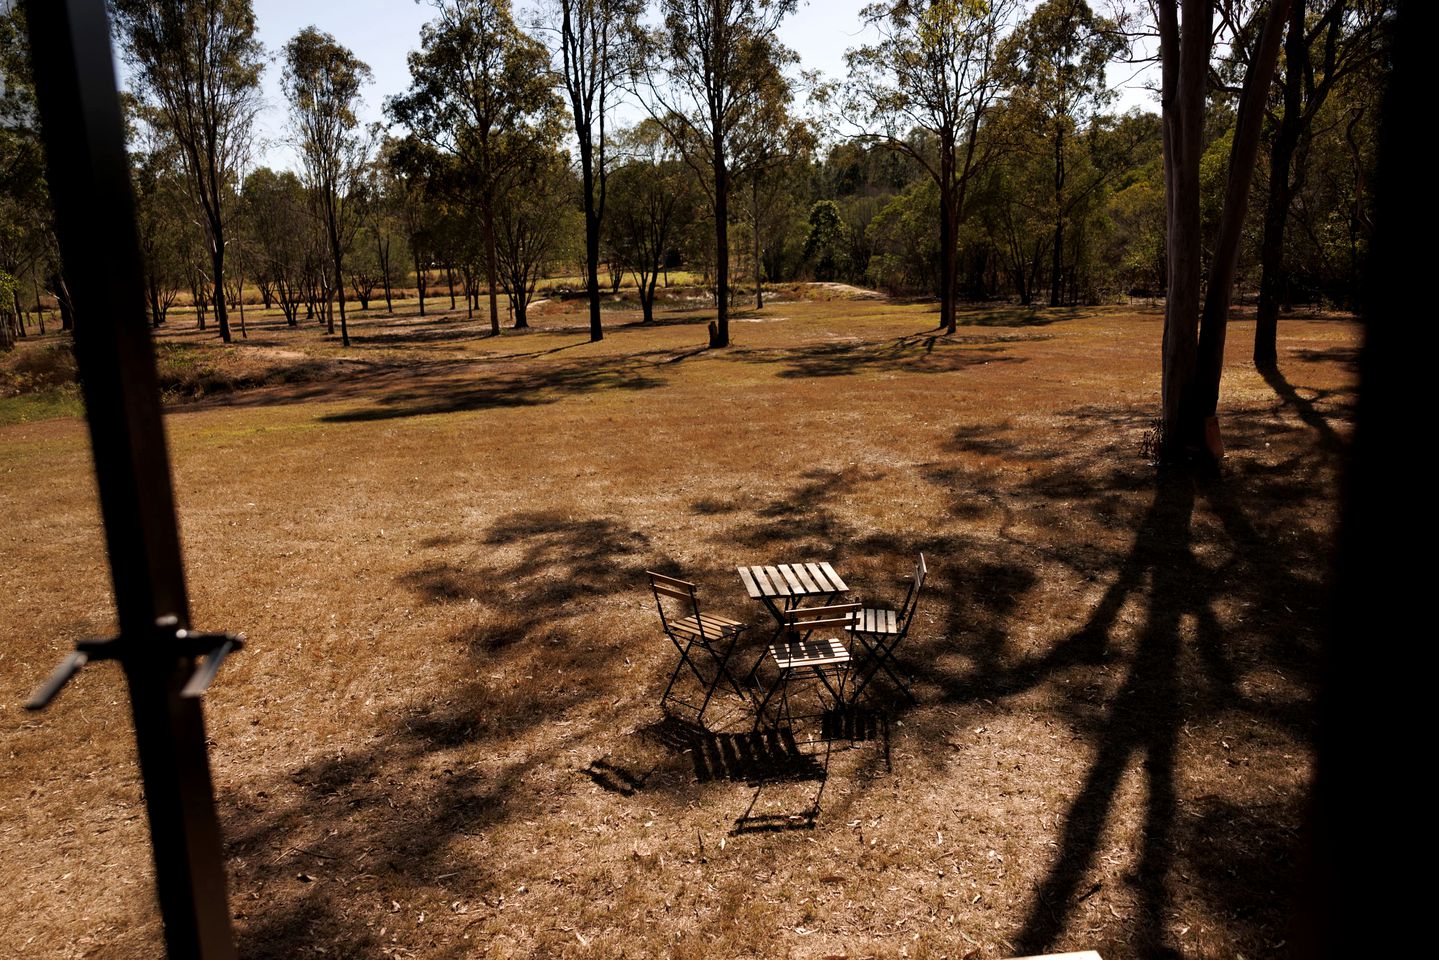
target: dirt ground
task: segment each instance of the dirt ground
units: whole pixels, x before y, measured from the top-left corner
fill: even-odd
[[[589,344],[577,301],[537,307],[532,332],[491,339],[462,315],[356,319],[354,349],[252,313],[247,344],[224,349],[174,321],[164,340],[258,375],[171,407],[167,416],[196,625],[249,635],[208,696],[207,719],[239,949],[244,957],[994,957],[1090,947],[1116,958],[1270,956],[1284,943],[1311,752],[1316,639],[1322,626],[1338,463],[1347,444],[1359,328],[1344,318],[1291,319],[1281,325],[1281,373],[1261,378],[1244,360],[1251,324],[1235,322],[1221,405],[1230,457],[1219,480],[1160,477],[1138,454],[1158,396],[1159,315],[1129,310],[969,309],[956,336],[936,336],[934,305],[783,297],[735,328],[731,350],[706,351],[704,311],[668,311],[651,327],[617,304],[604,343]],[[0,758],[0,953],[37,958],[154,958],[162,950],[123,683],[113,665],[90,666],[43,715],[17,706],[75,640],[109,632],[113,618],[83,421],[60,417],[0,425]],[[768,620],[735,576],[737,564],[828,559],[865,600],[898,601],[919,550],[932,572],[904,658],[919,706],[876,695],[851,738],[812,744],[750,735],[743,705],[733,697],[710,708],[708,730],[663,715],[657,701],[673,661],[642,573],[655,568],[698,581],[707,607],[756,625],[741,650],[753,657]]]

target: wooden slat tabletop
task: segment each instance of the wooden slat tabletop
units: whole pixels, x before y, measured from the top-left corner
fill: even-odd
[[[744,566],[736,568],[748,594],[752,599],[818,596],[847,592],[849,588],[828,562]]]
[[[792,596],[794,591],[790,589],[785,578],[775,566],[766,566],[764,570],[774,592],[772,595],[785,596]]]
[[[820,566],[837,592],[847,592],[849,589],[845,582],[841,579],[828,562],[821,562]]]
[[[808,573],[821,592],[837,592],[838,588],[831,585],[831,584],[818,563],[805,563],[805,567]]]

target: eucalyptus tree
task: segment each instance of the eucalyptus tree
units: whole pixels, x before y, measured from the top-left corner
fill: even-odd
[[[384,157],[376,157],[366,166],[360,191],[363,201],[361,212],[366,242],[373,251],[378,280],[383,291],[387,312],[393,312],[394,287],[401,277],[401,268],[405,261],[404,185],[394,167]]]
[[[644,323],[653,323],[658,280],[668,256],[680,243],[683,234],[693,222],[698,199],[692,177],[684,165],[665,144],[663,134],[648,122],[642,124],[626,138],[630,159],[612,172],[610,207],[606,230],[610,249],[621,268],[630,270],[635,277]]]
[[[49,197],[42,146],[35,107],[23,7],[0,11],[0,274],[10,277],[0,304],[11,315],[13,326],[0,326],[0,351],[11,348],[17,336],[25,336],[25,322],[20,303],[22,279],[28,272],[38,305],[38,274],[45,272],[53,245]]]
[[[776,39],[783,19],[796,8],[796,0],[659,0],[660,25],[649,30],[634,21],[631,78],[649,115],[663,127],[709,198],[713,218],[717,315],[710,346],[729,346],[729,205],[735,137],[742,126],[774,90],[782,70],[798,58]]]
[[[550,0],[541,20],[542,27],[553,35],[559,64],[559,83],[569,103],[578,154],[582,205],[585,219],[585,280],[589,305],[591,341],[603,339],[599,271],[602,224],[606,208],[609,147],[605,124],[618,96],[625,25],[633,20],[641,4],[633,0]]]
[[[1204,239],[1201,228],[1201,164],[1205,151],[1205,123],[1210,104],[1206,96],[1216,41],[1213,0],[1183,0],[1182,18],[1179,0],[1155,0],[1153,6],[1159,38],[1166,208],[1167,288],[1162,354],[1160,455],[1165,461],[1210,464],[1224,453],[1216,417],[1230,302],[1260,137],[1260,126],[1291,0],[1273,0],[1245,24],[1226,23],[1237,45],[1249,49],[1230,148],[1223,205],[1210,250],[1208,276],[1202,286]],[[1247,45],[1241,31],[1252,33]]]
[[[1053,238],[1050,247],[1050,306],[1060,306],[1065,255],[1065,224],[1072,205],[1092,191],[1094,183],[1071,184],[1071,154],[1091,147],[1097,138],[1094,125],[1104,107],[1117,95],[1106,85],[1106,64],[1125,49],[1126,43],[1114,21],[1096,15],[1086,0],[1047,0],[1032,11],[1007,40],[1005,59],[1013,92],[1009,104],[1024,113],[1046,144],[1051,158]]]
[[[241,169],[253,144],[253,121],[262,104],[260,82],[264,49],[255,36],[255,20],[250,0],[111,0],[121,50],[139,98],[151,106],[164,132],[174,139],[183,160],[191,200],[199,210],[209,262],[208,282],[221,339],[232,340],[223,292],[226,236]]]
[[[1002,90],[1000,46],[1017,6],[1015,0],[887,0],[864,7],[862,15],[875,41],[847,52],[846,61],[850,74],[843,93],[847,119],[859,128],[861,139],[881,143],[911,156],[937,187],[939,205],[939,268],[940,324],[947,332],[955,332],[957,240],[971,184],[996,152],[994,141],[984,136],[983,121]]]
[[[408,92],[387,101],[388,115],[436,152],[453,159],[457,173],[452,186],[478,211],[483,235],[492,335],[500,334],[497,292],[498,271],[495,230],[498,201],[513,185],[534,141],[553,142],[558,132],[560,105],[552,87],[548,50],[516,26],[508,0],[435,0],[436,18],[421,29],[421,49],[408,55],[412,83]]]
[[[818,138],[813,124],[792,114],[791,108],[795,92],[792,84],[782,71],[767,71],[758,87],[751,106],[735,129],[731,175],[735,181],[745,185],[748,194],[756,309],[763,309],[764,240],[767,230],[787,206],[785,197],[795,186],[785,174],[797,166],[806,164],[816,148]]]
[[[412,135],[401,139],[386,139],[381,148],[379,161],[385,168],[399,231],[409,251],[415,276],[419,316],[426,314],[427,270],[432,246],[433,204],[432,173],[439,158],[439,152]]]
[[[255,255],[257,275],[262,283],[269,287],[279,304],[288,327],[298,326],[298,311],[306,297],[308,262],[314,225],[307,208],[305,189],[298,177],[289,170],[277,172],[265,166],[251,172],[244,181],[241,200],[247,229]]]
[[[545,268],[561,254],[566,235],[573,232],[575,216],[571,206],[573,185],[570,171],[562,156],[552,150],[536,152],[530,164],[525,189],[508,191],[497,206],[496,234],[501,283],[510,301],[516,330],[528,328],[528,309]]]
[[[343,260],[360,222],[354,198],[371,151],[370,139],[355,113],[362,101],[362,87],[373,79],[369,67],[330,34],[308,25],[285,44],[282,86],[290,108],[291,135],[301,161],[302,174],[327,242],[332,290],[338,302],[342,345],[349,347]],[[327,299],[325,307],[329,332],[333,333],[333,308]]]
[[[145,287],[153,326],[158,328],[163,324],[186,281],[185,264],[187,231],[193,228],[186,216],[184,172],[172,141],[152,136],[131,148],[132,178],[135,196],[138,235],[145,271]]]
[[[1294,198],[1303,192],[1317,118],[1334,90],[1352,86],[1369,91],[1369,102],[1354,105],[1356,114],[1377,107],[1386,26],[1394,12],[1395,0],[1330,0],[1326,4],[1308,0],[1293,0],[1282,55],[1283,68],[1276,81],[1281,99],[1270,118],[1269,181],[1260,254],[1262,267],[1253,356],[1256,367],[1271,367],[1277,363],[1277,321],[1286,286],[1285,235]],[[1352,113],[1347,122],[1357,122],[1360,118]]]

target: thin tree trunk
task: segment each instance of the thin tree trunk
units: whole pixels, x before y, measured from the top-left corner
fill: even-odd
[[[222,342],[231,343],[232,337],[226,308],[223,284],[223,271],[224,249],[223,232],[215,229],[211,260],[213,272],[214,311]]]
[[[940,327],[950,334],[956,333],[956,317],[954,292],[956,268],[956,250],[955,225],[953,211],[952,184],[941,184],[940,197],[940,273],[939,284],[940,306]]]
[[[752,181],[752,220],[755,287],[755,302],[757,310],[763,309],[764,305],[762,282],[762,257],[760,234],[759,181],[757,174]]]
[[[162,325],[163,320],[159,305],[158,286],[152,276],[148,278],[147,287],[147,292],[150,305],[152,321],[152,326],[157,329]]]
[[[41,292],[36,273],[32,270],[32,285],[34,289],[35,297],[35,312],[37,316],[39,328],[39,334],[42,336],[46,334],[45,317],[45,312],[42,307],[41,302]]]
[[[1060,125],[1056,134],[1054,164],[1054,191],[1056,207],[1056,214],[1052,255],[1052,269],[1050,299],[1050,307],[1057,307],[1061,305],[1061,296],[1064,248],[1064,219],[1063,190],[1065,179],[1065,172],[1063,160],[1063,129]]]
[[[61,317],[61,331],[73,331],[76,322],[72,302],[69,295],[68,286],[62,271],[55,276],[54,291],[56,295],[57,304]]]
[[[1261,251],[1261,278],[1256,320],[1253,361],[1261,370],[1277,366],[1277,325],[1286,282],[1284,258],[1284,237],[1289,209],[1292,199],[1291,167],[1303,126],[1302,111],[1303,65],[1309,60],[1305,34],[1305,0],[1293,0],[1286,42],[1286,71],[1283,88],[1284,99],[1283,112],[1270,157],[1270,188],[1266,203]]]
[[[1245,220],[1259,144],[1264,108],[1277,60],[1290,0],[1273,0],[1257,48],[1245,77],[1232,144],[1224,207],[1211,261],[1200,331],[1197,374],[1195,382],[1194,415],[1203,429],[1203,420],[1216,416],[1229,312],[1243,226]]]
[[[656,285],[659,273],[658,267],[649,273],[646,287],[645,278],[640,278],[639,289],[641,296],[643,322],[647,324],[652,323],[654,318],[653,313],[655,298]]]
[[[1180,34],[1176,0],[1159,0],[1158,7],[1161,52],[1163,133],[1167,215],[1168,292],[1163,335],[1162,407],[1164,460],[1180,460],[1189,447],[1198,447],[1201,441],[1193,420],[1184,416],[1184,400],[1189,396],[1196,370],[1201,271],[1200,164],[1205,88],[1211,45],[1212,4],[1206,0],[1183,0],[1185,30]]]
[[[710,340],[710,347],[726,347],[730,345],[729,326],[729,254],[728,231],[728,197],[729,187],[724,153],[722,132],[718,128],[714,131],[715,155],[713,163],[714,183],[716,247],[716,268],[717,312],[714,330]]]
[[[483,213],[486,253],[486,268],[491,327],[491,336],[500,336],[501,330],[498,309],[498,295],[497,288],[498,270],[497,243],[495,235],[492,202],[487,196],[484,204]]]
[[[426,288],[425,275],[422,269],[420,253],[416,250],[413,254],[414,258],[416,271],[417,293],[418,302],[419,306],[418,315],[422,317],[425,316],[425,298]]]
[[[343,257],[343,252],[340,247],[338,234],[332,231],[331,242],[335,287],[341,326],[342,347],[348,348],[350,344],[348,333],[346,307],[346,299],[342,265]]]
[[[585,222],[586,256],[586,284],[590,318],[590,342],[597,342],[603,339],[600,286],[598,277],[601,219],[595,200],[595,179],[593,169],[593,148],[587,137],[582,137],[580,142]],[[517,309],[517,322],[520,313]]]

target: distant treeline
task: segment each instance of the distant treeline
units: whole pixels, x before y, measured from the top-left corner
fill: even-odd
[[[344,305],[392,304],[401,287],[426,300],[434,275],[498,325],[497,296],[520,327],[542,276],[579,276],[594,305],[593,334],[600,337],[599,294],[632,279],[648,320],[661,272],[682,266],[713,288],[723,321],[741,297],[762,300],[764,283],[809,279],[874,286],[895,294],[1060,305],[1164,295],[1168,271],[1162,125],[1157,113],[1113,113],[1114,62],[1127,54],[1134,25],[1101,17],[1082,0],[1051,0],[1028,9],[1015,5],[879,3],[843,83],[804,78],[774,32],[794,3],[550,0],[524,25],[502,0],[440,0],[411,61],[412,88],[385,101],[389,126],[363,127],[354,115],[370,71],[330,35],[308,27],[278,51],[298,171],[252,167],[263,51],[248,1],[114,0],[119,45],[135,80],[126,97],[149,313],[158,326],[182,300],[229,340],[232,308],[248,288],[293,324],[318,316],[348,340]],[[1377,106],[1386,69],[1383,34],[1390,3],[1295,2],[1264,120],[1262,153],[1242,240],[1236,289],[1260,294],[1271,313],[1297,303],[1353,304],[1368,245]],[[0,17],[0,63],[5,79],[0,138],[0,349],[33,330],[50,304],[73,323],[51,228],[20,10]],[[1203,230],[1212,232],[1223,203],[1237,89],[1265,4],[1234,5],[1235,40],[1212,72],[1201,172]],[[616,131],[612,116],[622,100],[641,107],[649,120]],[[695,66],[704,53],[729,71],[712,77]],[[925,85],[949,71],[941,103]]]

